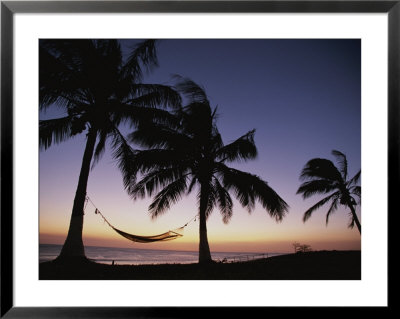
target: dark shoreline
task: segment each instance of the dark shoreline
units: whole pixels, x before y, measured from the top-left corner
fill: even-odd
[[[317,251],[305,253],[289,254],[251,261],[231,263],[214,263],[209,265],[189,264],[134,265],[114,265],[100,264],[91,262],[83,265],[65,265],[52,262],[39,263],[39,280],[46,280],[361,280],[361,251]]]

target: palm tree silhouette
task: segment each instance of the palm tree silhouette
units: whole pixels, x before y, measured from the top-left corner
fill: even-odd
[[[346,206],[351,210],[349,228],[353,228],[355,223],[361,235],[361,225],[355,211],[356,201],[352,195],[356,196],[358,200],[358,204],[361,204],[361,186],[357,185],[360,179],[361,170],[350,179],[348,179],[348,164],[345,154],[333,149],[332,154],[336,157],[338,164],[338,169],[330,160],[318,158],[308,161],[301,173],[300,178],[303,182],[297,191],[297,194],[302,194],[304,200],[315,194],[323,194],[332,193],[315,204],[304,213],[303,220],[305,222],[310,218],[313,212],[327,203],[332,202],[326,216],[326,224],[328,224],[330,214],[337,209],[339,204]]]
[[[145,69],[150,69],[157,65],[156,49],[154,40],[143,41],[134,48],[127,59],[123,60],[121,47],[117,40],[40,40],[40,60],[39,83],[40,109],[45,110],[49,107],[58,107],[65,111],[64,117],[40,121],[40,148],[44,150],[51,146],[65,141],[79,133],[86,133],[86,143],[78,183],[74,200],[68,234],[58,259],[86,260],[82,238],[83,212],[90,166],[95,164],[101,157],[104,152],[107,140],[111,141],[114,156],[121,170],[128,174],[134,152],[118,129],[121,124],[136,125],[141,119],[163,117],[164,112],[153,107],[161,105],[174,107],[181,104],[180,95],[168,86],[140,83]]]
[[[228,145],[224,145],[216,124],[216,108],[212,110],[205,92],[202,88],[189,79],[179,78],[176,88],[187,102],[186,106],[174,112],[176,118],[175,125],[150,122],[145,125],[139,125],[138,129],[129,135],[130,141],[147,148],[136,153],[134,167],[143,174],[140,181],[127,185],[127,191],[135,199],[156,195],[149,207],[150,217],[155,218],[169,209],[172,204],[177,202],[185,193],[189,194],[197,184],[198,188],[197,194],[199,209],[199,263],[207,263],[212,262],[208,241],[206,221],[215,206],[219,208],[224,222],[228,223],[232,215],[233,203],[229,193],[231,190],[242,206],[250,212],[254,209],[256,200],[266,209],[270,216],[281,222],[288,208],[286,203],[267,183],[257,176],[229,167],[225,163],[236,161],[254,159],[257,155],[257,151],[254,141],[255,130],[250,131]]]

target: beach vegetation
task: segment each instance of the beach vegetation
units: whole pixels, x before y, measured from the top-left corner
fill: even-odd
[[[361,186],[359,186],[361,175],[361,169],[350,179],[348,175],[348,163],[345,154],[334,149],[331,154],[336,158],[338,166],[335,166],[333,162],[327,159],[319,158],[315,158],[308,161],[302,170],[300,178],[303,182],[297,191],[297,194],[301,194],[304,200],[316,194],[330,194],[323,198],[307,210],[303,216],[303,222],[307,221],[313,213],[324,205],[330,203],[326,216],[326,225],[328,225],[330,215],[336,211],[341,204],[349,209],[349,222],[348,227],[353,228],[355,224],[361,235],[361,224],[356,213],[355,207],[361,204]]]

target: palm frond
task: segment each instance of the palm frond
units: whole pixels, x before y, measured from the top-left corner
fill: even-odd
[[[63,110],[68,110],[73,107],[79,106],[88,106],[88,100],[85,94],[81,88],[77,87],[77,84],[74,79],[70,84],[67,80],[59,81],[57,75],[57,79],[49,79],[50,83],[42,84],[39,88],[39,104],[40,110],[46,110],[49,106],[53,105]]]
[[[316,180],[307,181],[301,184],[301,185],[297,191],[296,194],[302,194],[303,199],[309,198],[310,197],[316,194],[325,194],[330,192],[337,188],[336,184],[330,180],[322,179],[314,179]]]
[[[332,156],[333,154],[336,158],[338,162],[339,166],[339,171],[340,171],[342,175],[342,179],[345,181],[347,180],[348,170],[348,164],[346,156],[341,152],[336,150],[332,150]]]
[[[210,151],[216,149],[216,146],[221,145],[216,134],[218,131],[213,123],[212,116],[211,108],[207,104],[199,103],[192,103],[187,105],[181,110],[177,110],[177,115],[181,117],[181,125],[180,130],[189,136],[193,137],[193,142],[197,149],[201,149]],[[217,145],[211,144],[213,142],[217,143]]]
[[[192,191],[194,187],[198,181],[196,177],[191,174],[192,176],[192,178],[188,188],[187,194],[190,194]]]
[[[158,124],[153,123],[149,123],[140,125],[138,129],[130,134],[128,137],[130,141],[144,147],[153,148],[160,148],[173,149],[177,151],[180,150],[183,156],[187,156],[185,151],[191,149],[193,145],[193,140],[185,134],[182,133],[176,130],[173,130],[166,126]]]
[[[122,53],[120,44],[117,39],[98,39],[93,41],[93,44],[98,54],[99,60],[104,61],[103,68],[107,68],[105,71],[115,75],[121,67],[123,62],[122,59]]]
[[[208,190],[209,190],[206,196],[207,196],[207,201],[205,213],[206,219],[210,216],[216,204],[217,198],[218,196],[217,191],[213,184],[210,182],[208,186]],[[199,192],[199,196],[202,196],[203,194]]]
[[[79,91],[68,90],[68,88],[64,85],[63,89],[55,88],[50,86],[46,86],[39,89],[39,109],[45,111],[51,105],[52,105],[62,110],[66,110],[68,112],[72,109],[80,108],[84,108],[89,106],[86,99],[82,97],[82,95],[78,94]]]
[[[223,187],[217,178],[214,178],[214,182],[217,199],[218,205],[223,218],[223,222],[226,224],[229,223],[233,213],[233,204],[231,196],[230,196],[228,191]]]
[[[177,117],[172,113],[166,110],[161,109],[157,108],[153,108],[130,105],[126,103],[121,103],[117,101],[109,103],[112,110],[112,122],[116,124],[120,124],[122,123],[130,125],[132,127],[141,125],[160,124],[173,128],[179,127],[179,121]]]
[[[348,183],[348,185],[355,185],[359,183],[361,175],[361,170],[360,170],[353,176],[354,177],[350,179]]]
[[[353,229],[355,225],[355,219],[352,213],[350,212],[348,213],[349,219],[348,228]]]
[[[324,198],[311,207],[304,213],[303,218],[303,222],[305,222],[311,217],[312,213],[321,207],[335,197],[338,196],[338,193],[336,192]]]
[[[330,215],[337,210],[337,209],[339,202],[339,193],[337,192],[335,197],[332,198],[332,203],[327,213],[326,218],[326,225],[328,225]]]
[[[217,153],[219,149],[220,149],[224,146],[221,135],[219,132],[217,127],[215,126],[217,125],[213,125],[212,129],[210,145],[211,152],[216,153]]]
[[[133,199],[142,198],[146,196],[152,196],[155,192],[171,183],[180,178],[187,175],[184,169],[183,171],[178,167],[172,167],[174,168],[163,169],[152,171],[147,174],[138,182],[131,188],[131,195]]]
[[[183,176],[171,183],[158,193],[153,201],[149,207],[149,212],[152,218],[156,218],[170,208],[171,204],[173,204],[180,200],[183,194],[187,188],[187,176]]]
[[[175,109],[181,107],[182,100],[180,94],[171,87],[166,85],[154,84],[134,84],[132,88],[134,98],[128,101],[131,105],[146,107],[158,107],[156,106],[169,107]]]
[[[361,186],[354,186],[349,189],[349,191],[350,193],[356,195],[358,199],[358,204],[361,204]]]
[[[69,104],[69,98],[59,97],[59,94],[54,94],[53,90],[48,89],[49,85],[54,87],[53,80],[54,78],[58,82],[58,77],[64,73],[68,73],[68,69],[63,66],[55,56],[54,56],[46,49],[41,45],[39,47],[39,105],[42,110],[44,110],[52,104],[55,103],[65,106]]]
[[[209,105],[209,102],[207,96],[205,92],[205,89],[193,81],[191,79],[183,77],[179,75],[174,75],[174,80],[176,81],[175,88],[189,100],[189,104],[194,103]]]
[[[228,161],[252,159],[256,158],[257,154],[257,149],[254,142],[254,137],[255,129],[250,131],[233,142],[229,144],[224,146],[218,150],[216,154],[216,158],[223,162],[226,160]]]
[[[218,173],[222,173],[222,178],[223,186],[229,191],[233,190],[234,194],[236,198],[242,206],[247,209],[249,213],[254,209],[255,205],[255,195],[253,191],[251,186],[246,179],[243,179],[243,177],[247,178],[247,175],[243,176],[235,170],[232,170],[227,167],[222,169],[220,164],[219,171]]]
[[[140,96],[136,98],[129,100],[128,103],[134,106],[145,107],[149,107],[153,108],[160,107],[167,107],[176,108],[179,103],[181,102],[176,102],[173,97],[160,94],[160,92],[152,92]]]
[[[285,215],[288,209],[288,205],[267,183],[257,176],[252,174],[240,171],[226,166],[219,163],[218,168],[223,177],[223,185],[228,190],[233,189],[237,198],[242,205],[242,206],[246,207],[251,211],[254,207],[256,198],[260,202],[264,209],[266,209],[270,216],[275,218],[276,221],[281,221]]]
[[[300,176],[300,180],[311,180],[316,178],[321,179],[326,179],[331,181],[335,181],[341,183],[343,182],[342,176],[338,170],[330,160],[318,158],[316,158],[307,162],[302,171]]]
[[[91,41],[85,40],[41,40],[39,54],[39,104],[41,109],[45,109],[54,103],[59,107],[66,107],[70,105],[87,102],[85,90],[88,86],[87,79],[84,74],[85,70],[83,66],[85,61],[83,54],[92,56],[93,51],[91,45]]]
[[[39,45],[47,50],[66,65],[74,66],[78,66],[85,59],[93,59],[93,55],[96,50],[95,45],[95,41],[90,39],[42,39],[39,41]]]
[[[71,129],[73,122],[73,117],[67,116],[68,117],[56,118],[58,119],[43,120],[39,121],[39,145],[41,149],[45,150],[50,147],[53,143],[58,144],[67,140],[72,137]]]
[[[275,218],[276,221],[282,221],[287,212],[289,207],[287,203],[268,185],[268,183],[262,180],[257,176],[253,175],[254,182],[253,190],[258,200],[264,208],[268,211],[270,216]]]
[[[348,225],[348,228],[353,229],[355,224],[355,220],[353,216],[352,217],[350,213],[350,221]]]
[[[116,127],[113,132],[111,145],[113,150],[112,157],[116,160],[123,177],[123,181],[124,187],[127,191],[129,195],[132,191],[132,187],[134,187],[136,180],[136,176],[138,172],[138,168],[135,161],[137,151],[133,150],[128,143],[119,130]]]
[[[141,80],[143,76],[143,68],[148,71],[154,67],[158,66],[158,61],[156,51],[156,40],[145,40],[135,46],[135,47],[129,56],[123,68],[123,74],[126,76],[130,75],[133,82],[137,82]]]
[[[134,157],[135,166],[140,172],[145,174],[151,170],[156,170],[175,167],[175,166],[191,168],[192,163],[191,159],[185,156],[181,153],[173,150],[155,149],[149,150],[137,150],[135,153],[135,159]]]
[[[99,161],[103,155],[105,151],[105,146],[107,137],[109,132],[108,132],[105,130],[99,130],[98,132],[98,136],[99,140],[96,146],[93,158],[91,169],[93,169],[95,166]]]

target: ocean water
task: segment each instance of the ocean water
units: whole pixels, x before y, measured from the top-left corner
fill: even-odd
[[[88,258],[99,263],[111,264],[113,261],[117,264],[130,264],[134,265],[145,264],[167,264],[179,263],[181,264],[198,263],[198,252],[194,251],[153,250],[149,249],[121,248],[86,246],[85,249],[85,253]],[[231,262],[244,261],[274,256],[278,255],[282,255],[282,253],[254,253],[232,252],[211,252],[213,260],[218,261]],[[49,261],[55,259],[60,253],[62,245],[40,244],[39,249],[39,262]]]

